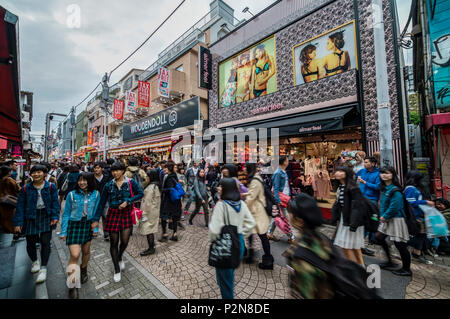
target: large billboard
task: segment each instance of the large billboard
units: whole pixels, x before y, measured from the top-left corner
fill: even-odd
[[[268,94],[273,93],[277,91],[276,56],[276,42],[275,35],[262,41],[224,61],[219,64],[219,107],[227,107]]]
[[[356,38],[354,20],[294,46],[293,51],[294,81],[294,85],[303,84],[334,75],[350,70],[357,67],[357,57]]]

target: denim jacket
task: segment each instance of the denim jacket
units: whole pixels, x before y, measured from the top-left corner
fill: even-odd
[[[16,209],[13,220],[14,226],[23,226],[25,219],[36,219],[36,209],[38,197],[38,190],[34,187],[32,181],[24,186],[20,191],[18,197]],[[51,220],[59,220],[60,214],[60,207],[57,187],[46,180],[44,186],[41,191],[41,195],[48,215],[49,215]]]
[[[82,218],[84,207],[85,194],[75,191],[73,191],[68,194],[65,205],[64,211],[62,217],[61,228],[61,232],[60,237],[67,236],[67,229],[69,220],[74,221],[80,221]],[[95,215],[97,207],[100,201],[100,196],[99,191],[95,190],[92,192],[87,194],[87,220],[92,220]]]
[[[118,209],[121,204],[125,201],[130,205],[134,202],[141,200],[143,197],[144,193],[142,189],[135,180],[125,177],[124,176],[124,181],[119,190],[118,188],[114,179],[113,179],[106,184],[101,195],[100,202],[97,207],[96,213],[92,221],[98,221],[102,215],[106,202],[108,202],[110,208]],[[129,184],[131,182],[133,197],[131,195]]]
[[[281,201],[279,197],[279,192],[283,192],[287,179],[287,173],[279,168],[278,167],[272,177],[272,182],[274,195],[276,203],[278,205]]]

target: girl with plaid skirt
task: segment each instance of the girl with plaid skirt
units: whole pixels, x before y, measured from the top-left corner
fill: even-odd
[[[118,283],[121,279],[121,270],[125,270],[125,265],[122,259],[123,252],[126,250],[131,234],[131,230],[133,226],[131,213],[133,208],[133,203],[141,200],[144,194],[143,191],[137,182],[124,176],[125,170],[124,164],[120,162],[116,162],[110,168],[113,179],[106,184],[102,193],[100,201],[96,211],[95,220],[97,223],[108,201],[109,207],[103,231],[109,232],[110,236],[110,251],[114,267],[114,281]],[[120,238],[120,247],[119,244],[119,236]]]
[[[94,228],[98,226],[98,222],[93,221],[100,198],[99,192],[95,189],[95,185],[93,173],[89,173],[81,172],[79,176],[74,190],[68,193],[62,218],[60,239],[65,239],[70,251],[70,257],[67,270],[68,276],[71,280],[68,280],[69,292],[69,299],[78,299],[78,290],[81,284],[88,282],[87,266],[90,258],[90,250],[93,233]],[[79,256],[82,251],[82,257],[81,270],[78,264]]]

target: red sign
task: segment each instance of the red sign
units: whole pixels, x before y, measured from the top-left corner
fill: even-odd
[[[20,145],[14,145],[13,147],[12,145],[12,150],[11,154],[14,156],[22,156],[22,146]]]
[[[114,102],[114,112],[113,112],[115,120],[116,119],[121,120],[123,119],[124,105],[124,101],[122,100],[115,99]]]
[[[94,131],[90,130],[88,132],[88,145],[91,145],[93,142],[93,132]]]
[[[138,83],[138,106],[147,107],[149,107],[150,103],[150,83],[141,81],[140,81]]]

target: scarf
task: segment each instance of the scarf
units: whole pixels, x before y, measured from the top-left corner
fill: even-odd
[[[228,204],[238,213],[240,212],[241,208],[241,203],[240,199],[239,201],[223,200]]]

